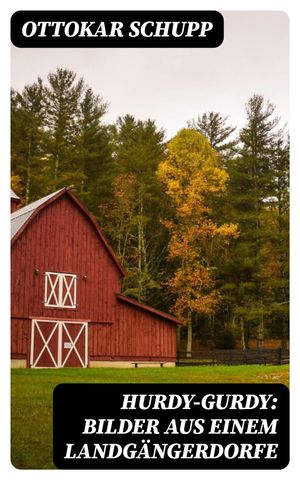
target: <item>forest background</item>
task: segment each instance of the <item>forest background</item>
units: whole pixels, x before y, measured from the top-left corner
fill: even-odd
[[[11,90],[11,113],[12,187],[25,205],[64,186],[72,186],[76,195],[93,214],[128,272],[123,285],[123,293],[156,308],[173,313],[183,320],[179,342],[188,350],[214,346],[218,348],[249,347],[251,342],[262,348],[268,339],[277,339],[284,348],[288,345],[289,319],[289,137],[285,129],[280,128],[274,105],[260,94],[254,93],[246,104],[246,123],[240,130],[231,125],[225,112],[201,112],[169,140],[153,119],[141,120],[129,114],[118,118],[114,124],[105,124],[105,115],[110,106],[71,70],[59,68],[45,79],[40,78],[20,91]]]

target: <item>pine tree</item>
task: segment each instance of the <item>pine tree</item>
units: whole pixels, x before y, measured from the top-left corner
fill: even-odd
[[[25,205],[44,194],[41,179],[43,174],[43,170],[45,142],[44,123],[45,113],[43,100],[44,90],[42,81],[39,77],[37,82],[25,87],[22,92],[17,92],[12,89],[11,98],[11,165],[13,176],[19,177],[19,190],[22,194]]]
[[[103,124],[103,117],[107,111],[108,105],[100,96],[94,94],[91,88],[86,88],[80,102],[80,114],[78,122],[79,131],[76,141],[76,155],[75,162],[83,173],[85,177],[81,180],[80,189],[78,192],[79,197],[86,203],[88,207],[101,223],[101,218],[99,215],[99,202],[104,203],[112,196],[112,184],[116,173],[115,163],[112,156],[113,150],[111,128]]]
[[[67,185],[72,184],[80,191],[81,182],[86,178],[80,164],[76,166],[76,150],[77,138],[79,134],[80,102],[84,89],[84,82],[82,78],[76,81],[76,73],[67,69],[62,68],[58,68],[55,73],[48,74],[48,81],[49,85],[45,88],[45,98],[47,141],[47,156],[49,168],[49,182],[54,189]]]
[[[237,127],[227,125],[228,117],[223,117],[220,113],[211,111],[203,114],[196,119],[188,122],[188,127],[197,131],[206,137],[214,150],[216,150],[223,159],[225,159],[232,156],[233,150],[237,142],[231,138]]]
[[[108,209],[106,205],[102,205],[102,209],[106,211],[107,223],[112,222],[116,227],[113,233],[108,226],[103,228],[110,231],[112,242],[121,253],[129,274],[125,281],[124,288],[125,293],[132,296],[140,301],[146,301],[153,305],[157,306],[156,294],[161,287],[156,280],[159,270],[159,263],[165,259],[161,257],[165,232],[159,221],[160,212],[164,204],[163,193],[159,187],[155,174],[158,165],[164,155],[164,132],[156,127],[155,122],[149,119],[145,121],[137,120],[132,116],[128,115],[118,119],[115,126],[114,139],[114,158],[116,162],[118,173],[114,185],[114,200]],[[120,224],[120,211],[126,210],[126,220],[121,220],[122,228]],[[120,227],[123,232],[122,247],[120,243]]]
[[[263,294],[269,310],[268,321],[269,333],[276,337],[280,337],[283,349],[287,347],[289,312],[289,143],[283,132],[279,132],[273,143],[272,154],[272,170],[273,174],[271,187],[273,195],[265,200],[265,210],[263,218],[262,227],[264,230],[264,244],[261,250],[261,257],[262,269],[261,274]]]
[[[264,226],[267,209],[267,201],[273,194],[274,175],[272,162],[273,154],[273,144],[276,137],[276,130],[279,120],[274,115],[275,107],[269,102],[265,102],[263,96],[254,94],[249,100],[246,106],[247,120],[246,126],[240,131],[240,147],[238,157],[228,162],[228,171],[230,178],[229,193],[232,203],[233,221],[237,223],[241,232],[236,247],[234,257],[229,265],[230,276],[229,283],[234,284],[236,301],[233,310],[233,316],[239,319],[241,328],[241,337],[243,348],[247,347],[245,322],[249,330],[255,328],[259,347],[263,346],[264,340],[265,319],[268,312],[262,286],[262,250],[265,240],[265,231]]]

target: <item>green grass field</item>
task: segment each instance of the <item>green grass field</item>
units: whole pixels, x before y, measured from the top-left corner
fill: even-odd
[[[248,366],[191,367],[120,369],[109,368],[93,369],[61,369],[57,370],[49,369],[38,370],[24,369],[13,369],[11,380],[11,405],[12,463],[16,468],[25,469],[48,469],[55,468],[52,462],[52,393],[55,386],[61,383],[281,383],[289,386],[289,366],[264,366],[252,365]]]

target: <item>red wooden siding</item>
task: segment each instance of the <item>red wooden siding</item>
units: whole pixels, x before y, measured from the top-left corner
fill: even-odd
[[[12,333],[11,338],[11,352],[14,358],[29,359],[28,356],[30,345],[30,332],[31,322],[29,319],[19,318],[12,318],[11,325],[11,329]]]
[[[114,322],[116,300],[115,293],[120,290],[121,283],[120,274],[113,261],[103,246],[93,226],[82,214],[73,202],[64,196],[41,211],[24,232],[12,246],[12,315],[30,317],[56,317],[90,319],[94,321],[109,322]],[[47,271],[77,274],[77,301],[78,305],[76,309],[62,309],[44,306],[45,272]]]
[[[176,325],[169,321],[167,321],[141,309],[121,303],[120,302],[117,309],[118,315],[118,320],[115,331],[115,356],[122,358],[127,356],[134,357],[138,359],[145,358],[149,360],[160,359],[167,361],[174,361],[176,354]]]
[[[11,213],[15,212],[19,207],[20,203],[20,200],[19,199],[11,198]]]
[[[176,324],[165,320],[141,309],[128,305],[119,302],[117,309],[116,322],[112,325],[89,325],[90,333],[93,337],[90,347],[89,353],[91,360],[153,360],[174,361],[176,356]]]

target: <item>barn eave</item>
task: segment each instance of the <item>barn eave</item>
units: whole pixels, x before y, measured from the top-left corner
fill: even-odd
[[[88,219],[92,224],[103,244],[122,276],[126,276],[127,274],[126,270],[124,269],[109,243],[100,229],[95,219],[85,206],[74,196],[68,188],[65,187],[49,195],[18,210],[11,215],[12,225],[15,225],[12,229],[11,244],[13,244],[22,234],[28,226],[38,214],[42,210],[62,196],[67,195],[76,205]]]
[[[178,325],[182,325],[182,321],[171,315],[144,304],[141,303],[131,298],[125,296],[121,294],[116,294],[118,300],[122,302],[124,302],[130,305],[141,309],[142,310],[169,321],[174,323]]]

